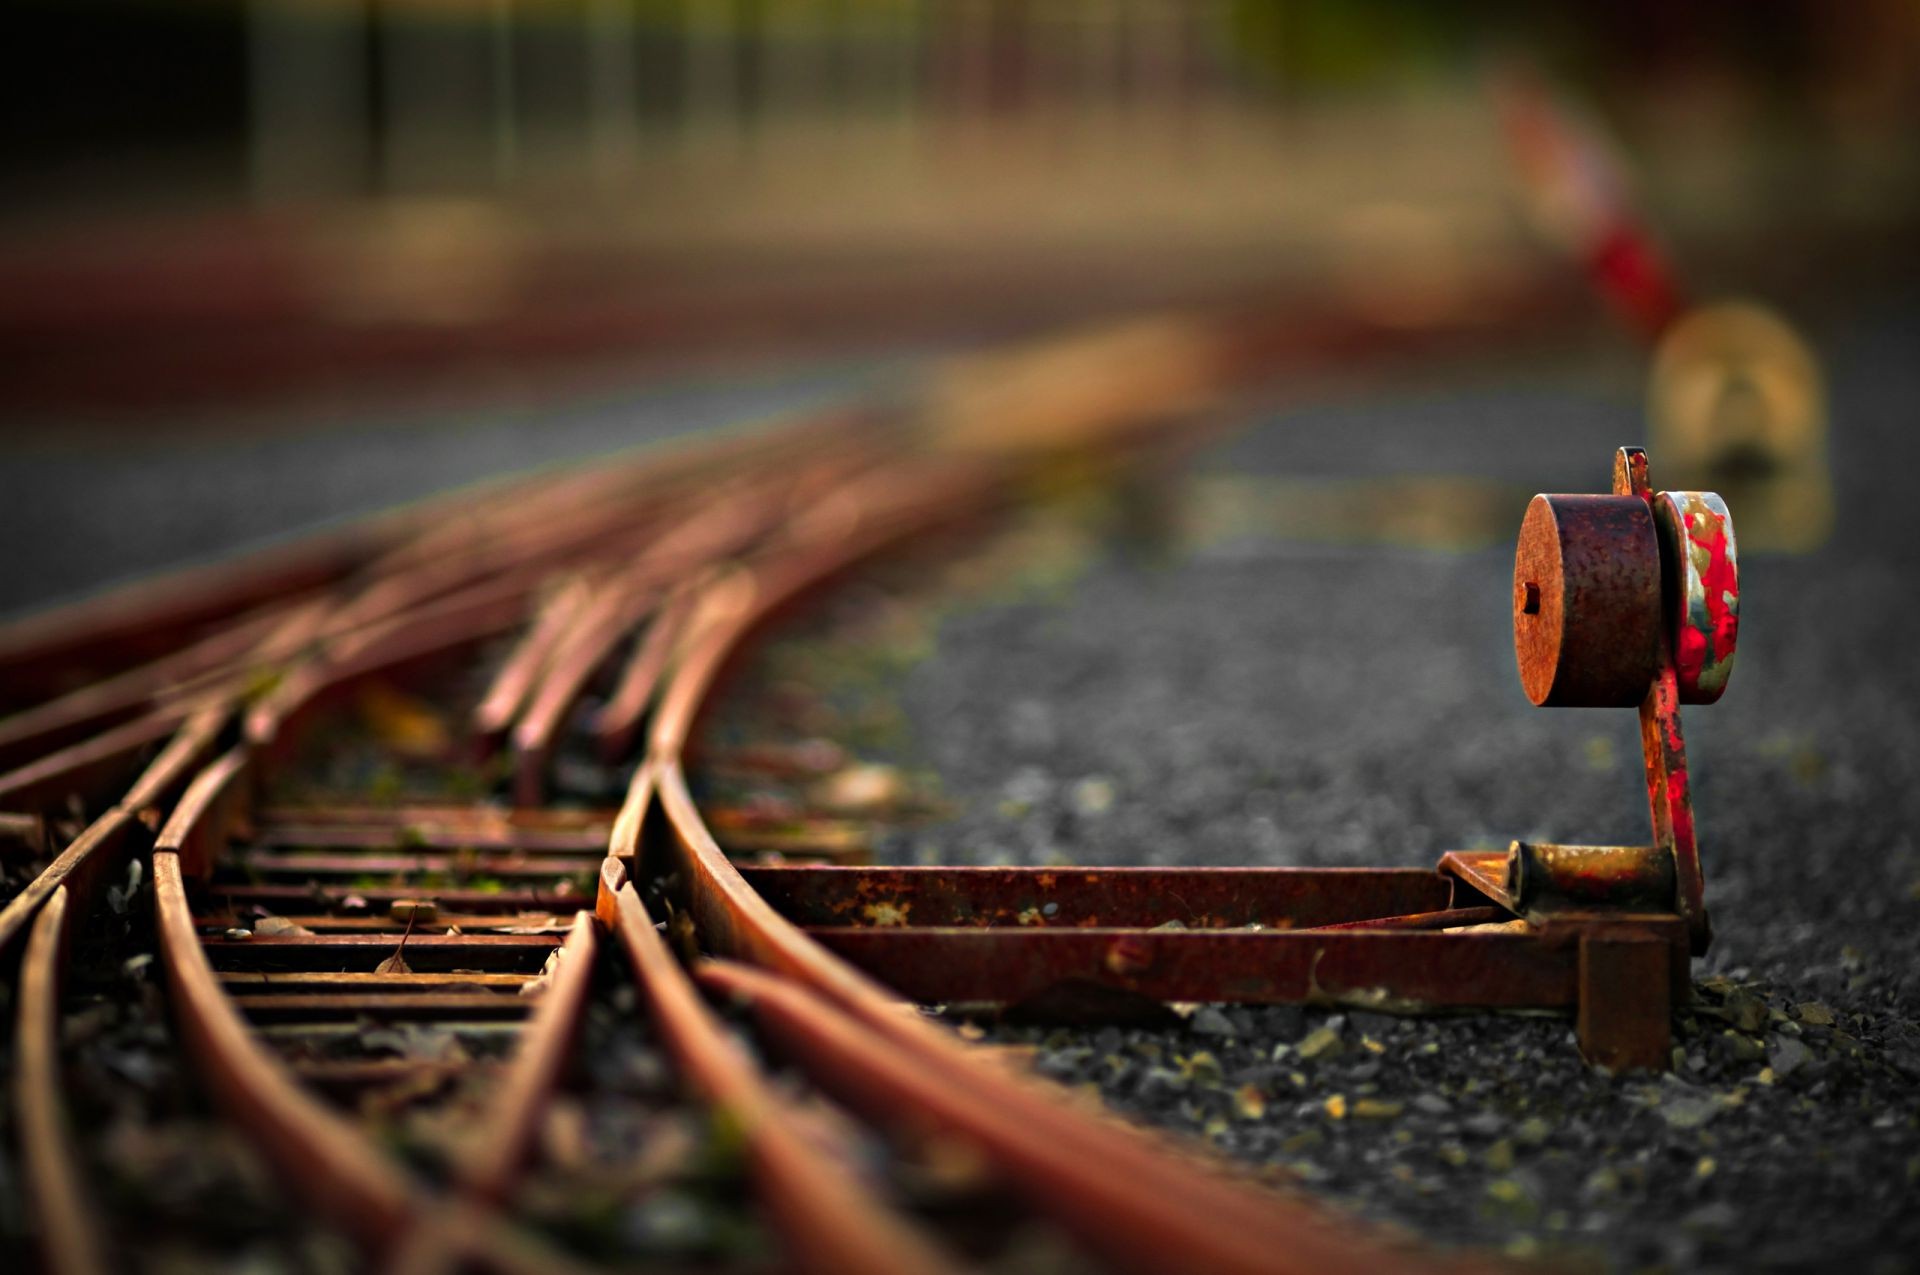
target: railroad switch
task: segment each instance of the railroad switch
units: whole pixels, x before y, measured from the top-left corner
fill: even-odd
[[[1643,450],[1618,452],[1611,495],[1536,495],[1522,524],[1514,578],[1515,645],[1523,688],[1538,706],[1637,707],[1641,721],[1653,837],[1645,846],[1576,846],[1517,842],[1506,852],[1449,852],[1435,869],[838,867],[744,866],[745,880],[780,913],[825,947],[911,998],[930,1003],[1111,1015],[1132,1002],[1338,1003],[1389,1012],[1554,1008],[1573,1011],[1583,1054],[1603,1066],[1663,1068],[1670,1063],[1670,1007],[1689,992],[1689,959],[1709,942],[1679,706],[1714,702],[1725,689],[1737,639],[1738,589],[1732,526],[1723,501],[1709,493],[1653,491]]]

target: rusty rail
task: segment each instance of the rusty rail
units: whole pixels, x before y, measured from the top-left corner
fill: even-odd
[[[1142,446],[1247,375],[1247,334],[1200,324],[1076,345],[1060,357],[1078,374],[1124,352],[1118,385],[1052,401],[1065,425],[1051,441],[968,435],[967,421],[1005,402],[1002,376],[1043,385],[1047,360],[975,367],[886,434],[871,415],[839,414],[778,433],[497,490],[454,519],[388,523],[282,570],[207,581],[154,611],[164,640],[116,649],[131,612],[112,608],[0,642],[24,670],[58,663],[49,633],[67,635],[96,688],[62,686],[0,727],[0,743],[56,746],[0,779],[0,812],[54,818],[79,801],[92,820],[0,914],[0,952],[26,936],[15,1105],[43,1113],[24,1133],[49,1264],[63,1271],[99,1270],[105,1252],[59,1111],[57,948],[66,919],[93,904],[105,870],[150,847],[159,951],[180,1036],[210,1094],[301,1195],[379,1259],[395,1264],[564,1269],[570,1262],[519,1209],[518,1192],[601,979],[624,970],[695,1100],[743,1137],[754,1195],[794,1265],[823,1270],[940,1270],[960,1264],[949,1244],[792,1125],[792,1104],[732,1041],[721,1019],[737,1004],[814,1086],[897,1149],[930,1132],[967,1146],[1016,1200],[1114,1268],[1325,1272],[1431,1268],[1441,1263],[1225,1171],[1202,1153],[1068,1108],[1042,1081],[1010,1075],[900,999],[1007,1005],[1086,985],[1146,1000],[1290,1000],[1409,1009],[1470,1005],[1574,1012],[1584,1037],[1643,1056],[1684,973],[1690,910],[1521,915],[1498,856],[1451,856],[1440,868],[1342,871],[775,867],[735,864],[694,799],[686,770],[701,714],[747,644],[792,607],[868,558],[1016,499],[1049,457]],[[428,686],[458,673],[476,685],[462,755],[512,748],[511,808],[414,795],[384,810],[338,790],[289,805],[280,788],[371,685]],[[430,1085],[457,1074],[488,1084],[482,1147],[432,1174],[401,1163],[328,1095],[401,1080]],[[473,1022],[512,1039],[504,1066],[361,1058],[292,1064],[274,1043],[362,1017],[434,1031]],[[542,808],[550,765],[563,744],[633,767],[618,810]],[[1644,710],[1678,744],[1672,655]],[[1677,850],[1684,791],[1669,788],[1663,845]],[[1685,774],[1649,745],[1650,783]],[[513,647],[491,674],[480,667],[489,642]],[[589,720],[573,710],[593,687],[605,706]]]

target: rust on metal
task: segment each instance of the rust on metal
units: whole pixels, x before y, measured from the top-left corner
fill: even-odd
[[[535,1019],[523,1031],[507,1075],[493,1096],[476,1153],[463,1168],[466,1187],[483,1200],[500,1201],[507,1196],[532,1153],[534,1141],[582,1025],[598,955],[598,934],[592,912],[577,912],[560,955],[561,965],[549,988],[539,998]]]
[[[1479,1005],[1502,1008],[1571,1008],[1575,1002],[1573,953],[1520,932],[1455,934],[1394,926],[1301,931],[974,927],[874,927],[810,928],[807,935],[838,956],[915,1000],[931,1003],[1017,1004],[1077,986],[1110,988],[1165,1002],[1317,1003],[1406,1011]],[[1492,917],[1478,916],[1460,924],[1481,924]]]
[[[39,1250],[46,1269],[56,1275],[104,1275],[111,1268],[100,1240],[97,1208],[86,1187],[83,1170],[72,1148],[61,1079],[59,993],[68,939],[68,892],[63,885],[55,889],[38,914],[22,961],[15,1024],[12,1090],[25,1185],[40,1224]]]
[[[791,1246],[791,1258],[803,1269],[820,1272],[939,1272],[954,1266],[947,1257],[891,1213],[841,1167],[837,1159],[798,1137],[790,1114],[708,1008],[656,930],[619,860],[609,857],[601,875],[597,909],[600,920],[615,932],[663,1039],[683,1075],[711,1105],[724,1114],[746,1143],[763,1202]]]
[[[1660,659],[1656,676],[1638,706],[1654,845],[1669,848],[1675,867],[1679,911],[1688,923],[1694,955],[1704,954],[1711,940],[1711,927],[1704,900],[1704,885],[1694,824],[1689,771],[1680,717],[1681,687],[1670,636],[1663,625],[1658,639]],[[1614,469],[1614,488],[1616,495],[1632,495],[1652,505],[1655,497],[1645,450],[1628,446],[1617,451]],[[1677,584],[1667,581],[1669,599]]]
[[[1524,912],[1612,907],[1640,911],[1666,910],[1675,907],[1676,886],[1674,862],[1670,848],[1662,846],[1577,846],[1515,841],[1507,856],[1507,893],[1517,908]]]
[[[1676,955],[1675,945],[1655,935],[1599,929],[1582,935],[1579,944],[1579,1004],[1575,1021],[1583,1055],[1590,1061],[1617,1071],[1633,1068],[1662,1069],[1668,1066],[1671,1041],[1670,1013],[1674,966],[1685,969],[1685,953]]]
[[[1047,1084],[1002,1070],[900,1000],[1006,1005],[1073,998],[1311,1002],[1410,1012],[1470,1006],[1569,1011],[1588,1056],[1615,1067],[1663,1065],[1668,1013],[1705,928],[1678,706],[1723,687],[1738,614],[1731,531],[1705,495],[1654,494],[1642,453],[1623,451],[1613,496],[1540,496],[1530,508],[1515,561],[1516,650],[1529,697],[1544,704],[1640,705],[1655,836],[1651,848],[1519,846],[1514,854],[1450,854],[1438,870],[743,867],[727,854],[781,830],[695,804],[685,760],[714,691],[754,635],[865,558],[1016,499],[1042,464],[1084,464],[1092,444],[1148,455],[1169,404],[1205,401],[1247,368],[1242,337],[1181,325],[1060,351],[1075,384],[1116,350],[1169,351],[1178,364],[1142,405],[1111,386],[1016,405],[1018,421],[1063,412],[1067,428],[1029,445],[995,447],[970,417],[1012,393],[988,363],[919,410],[814,419],[775,436],[499,487],[442,520],[389,525],[272,592],[248,585],[244,613],[157,607],[176,622],[164,642],[116,648],[122,613],[65,629],[92,659],[0,725],[26,764],[0,780],[0,809],[49,819],[79,794],[99,816],[0,916],[0,946],[32,924],[34,953],[155,823],[155,917],[174,1010],[203,1084],[305,1195],[391,1266],[562,1268],[507,1212],[569,1058],[595,972],[630,979],[684,1081],[741,1140],[758,1200],[784,1241],[781,1262],[819,1270],[941,1270],[951,1257],[845,1165],[850,1147],[802,1137],[792,1103],[740,1047],[707,997],[741,1002],[818,1089],[888,1134],[936,1133],[973,1149],[997,1185],[1114,1265],[1132,1269],[1359,1271],[1427,1265],[1363,1229],[1219,1173],[1160,1139],[1073,1112]],[[367,685],[465,670],[491,639],[518,643],[468,722],[483,743],[514,742],[513,798],[532,803],[590,691],[613,689],[585,741],[635,766],[618,812],[451,807],[255,807],[313,725]],[[430,1186],[317,1096],[459,1074],[493,1084],[483,1150]],[[280,1062],[271,1042],[339,1041],[360,1020],[453,1024],[516,1048],[507,1066],[365,1059]],[[787,833],[844,848],[852,825],[801,822]],[[57,998],[37,972],[41,1043],[57,1026]],[[691,961],[692,978],[654,925],[656,898]],[[1005,365],[1044,389],[1052,355]],[[13,647],[28,666],[56,655],[31,634]],[[593,958],[604,935],[625,955],[624,974]]]
[[[1321,926],[1446,908],[1451,898],[1451,883],[1429,869],[1365,869],[1085,867],[872,867],[743,865],[739,870],[748,885],[794,923],[802,926],[897,925],[929,926],[1150,927],[1176,923],[1191,930],[1255,926],[1277,929]]]
[[[0,954],[5,952],[28,931],[35,914],[57,889],[72,880],[78,882],[90,875],[96,880],[101,878],[103,861],[114,873],[120,870],[132,831],[138,826],[131,813],[117,806],[92,823],[43,870],[0,909]]]
[[[1638,703],[1656,673],[1662,613],[1659,546],[1648,502],[1634,497],[1586,495],[1536,495],[1522,523],[1514,570],[1514,634],[1521,681],[1530,701],[1541,706],[1629,707]]]
[[[183,1035],[211,1082],[211,1092],[324,1211],[371,1245],[381,1248],[399,1241],[423,1205],[410,1181],[345,1123],[310,1098],[278,1060],[259,1045],[222,990],[193,930],[180,857],[170,849],[156,849],[154,856],[156,923],[170,990]],[[173,838],[183,838],[202,812],[183,806]]]
[[[697,967],[702,984],[748,1003],[777,1044],[841,1101],[889,1127],[947,1134],[979,1149],[995,1166],[1063,1219],[1087,1245],[1121,1268],[1135,1271],[1312,1272],[1318,1275],[1416,1269],[1425,1264],[1286,1196],[1226,1184],[1196,1164],[1183,1166],[1117,1127],[1080,1121],[1041,1087],[964,1064],[958,1076],[951,1055],[903,1052],[869,1023],[838,1010],[812,990],[766,971],[710,960]]]

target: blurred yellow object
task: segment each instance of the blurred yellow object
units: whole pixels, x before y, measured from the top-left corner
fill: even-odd
[[[362,721],[382,744],[404,757],[426,760],[443,759],[451,752],[453,739],[445,719],[424,700],[381,683],[372,683],[360,694],[357,705]]]
[[[1171,318],[1117,324],[1008,353],[990,354],[964,360],[938,379],[927,400],[928,431],[940,446],[965,453],[1059,453],[1100,446],[1127,431],[1200,409],[1218,396],[1222,354],[1217,334],[1198,321]]]
[[[520,294],[529,250],[525,226],[502,205],[481,199],[389,199],[323,223],[316,232],[315,267],[307,279],[321,311],[339,322],[458,327],[494,320],[511,309]]]
[[[1816,356],[1793,328],[1772,310],[1753,302],[1729,301],[1699,307],[1681,316],[1662,337],[1654,359],[1648,393],[1650,444],[1673,488],[1716,491],[1740,511],[1742,547],[1802,552],[1819,546],[1832,530],[1833,500],[1826,450],[1827,412],[1824,380]]]

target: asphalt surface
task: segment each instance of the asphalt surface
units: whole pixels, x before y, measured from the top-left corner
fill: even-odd
[[[1131,1117],[1200,1135],[1231,1155],[1287,1167],[1325,1200],[1432,1240],[1608,1270],[1913,1270],[1920,1254],[1920,861],[1915,846],[1920,666],[1911,656],[1920,511],[1906,487],[1920,448],[1910,406],[1920,398],[1920,311],[1908,303],[1860,311],[1814,332],[1831,380],[1837,529],[1811,556],[1742,553],[1742,650],[1727,698],[1685,715],[1715,945],[1695,966],[1695,1002],[1677,1015],[1674,1071],[1614,1076],[1581,1063],[1566,1020],[1532,1017],[1403,1018],[1287,1009],[1204,1008],[1171,1031],[995,1026],[1044,1073],[1097,1091]],[[879,841],[879,857],[904,862],[1429,865],[1446,849],[1503,846],[1513,837],[1631,844],[1648,836],[1633,713],[1531,708],[1517,685],[1510,636],[1511,539],[1467,551],[1299,541],[1260,530],[1133,551],[1069,530],[1018,528],[980,560],[947,571],[892,565],[858,580],[814,620],[762,654],[718,717],[718,739],[822,734],[895,771],[942,814],[897,827]],[[1605,490],[1613,446],[1640,441],[1638,357],[1625,348],[1389,378],[1332,400],[1275,412],[1201,458],[1188,492],[1210,492],[1210,477],[1478,474],[1540,490]]]

